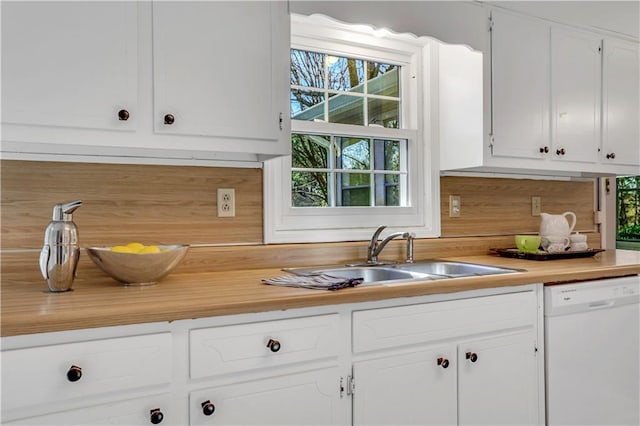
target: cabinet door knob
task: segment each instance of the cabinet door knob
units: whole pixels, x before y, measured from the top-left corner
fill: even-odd
[[[168,125],[172,125],[175,121],[175,119],[174,115],[170,114],[166,114],[164,117],[164,124]]]
[[[548,153],[549,151],[549,147],[547,146],[543,146],[545,147],[540,147],[539,149],[540,153]]]
[[[215,405],[209,400],[207,400],[203,402],[201,404],[204,416],[211,416],[215,411]]]
[[[556,152],[557,155],[565,155],[565,149],[563,148],[559,148],[561,149],[557,149]]]
[[[437,364],[438,366],[442,366],[442,368],[448,368],[449,364],[449,363],[448,359],[442,357],[438,357],[440,358],[437,358]]]
[[[475,363],[477,361],[478,357],[476,353],[472,352],[467,352],[466,355],[466,359],[471,361]]]
[[[79,366],[72,365],[67,372],[67,379],[71,382],[75,382],[81,379],[82,375],[82,370]]]
[[[606,156],[607,159],[615,159],[615,153],[611,152],[613,153],[608,153]]]
[[[273,352],[277,352],[281,349],[281,345],[279,341],[275,339],[269,339],[266,346]]]
[[[150,410],[150,422],[153,424],[158,424],[162,422],[164,418],[163,414],[159,408],[155,408],[155,409]]]
[[[127,121],[129,119],[130,115],[130,113],[125,109],[123,109],[118,112],[118,116],[119,120],[123,121]]]

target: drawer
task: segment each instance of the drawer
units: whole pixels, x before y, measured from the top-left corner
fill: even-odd
[[[78,409],[60,411],[39,416],[20,419],[15,421],[3,422],[3,424],[10,425],[40,426],[57,425],[74,426],[99,425],[146,426],[152,424],[151,420],[152,412],[156,421],[162,416],[161,424],[180,424],[179,416],[171,406],[171,399],[169,394],[164,394],[132,399]]]
[[[300,362],[335,357],[338,353],[339,316],[335,314],[280,320],[190,330],[190,378],[197,378],[248,370],[266,368]]]
[[[537,320],[537,298],[533,291],[516,293],[397,307],[358,311],[353,312],[353,352],[357,353],[459,337],[479,333],[526,326],[535,324]]]
[[[2,351],[2,410],[6,410],[59,401],[63,401],[152,385],[158,385],[170,382],[172,377],[172,340],[170,332],[157,334],[109,339]],[[80,369],[72,369],[72,365]]]

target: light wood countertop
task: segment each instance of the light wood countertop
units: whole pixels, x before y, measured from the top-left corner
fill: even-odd
[[[313,290],[262,285],[259,279],[285,274],[279,269],[258,269],[218,272],[182,273],[170,275],[157,285],[142,287],[126,287],[107,277],[78,278],[74,283],[74,290],[66,293],[48,293],[44,281],[20,280],[15,277],[3,278],[1,288],[1,337],[88,328],[134,324],[299,308],[463,291],[483,288],[594,279],[634,274],[640,274],[640,252],[619,250],[610,250],[590,258],[538,261],[504,258],[493,255],[452,257],[446,259],[523,269],[528,272],[499,275],[451,279],[387,286],[362,286],[334,291]]]

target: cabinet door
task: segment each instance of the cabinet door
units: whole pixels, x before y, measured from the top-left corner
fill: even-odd
[[[339,408],[346,403],[340,400],[340,375],[337,368],[328,368],[307,373],[293,374],[200,390],[192,392],[189,397],[190,425],[290,425],[294,426],[305,425],[345,425],[350,424],[347,410]]]
[[[353,417],[355,426],[374,425],[456,425],[456,370],[455,347],[448,346],[417,351],[412,353],[358,362],[354,363],[354,375],[356,384],[353,405]],[[438,358],[442,358],[442,362],[438,363]],[[448,362],[444,363],[445,358]]]
[[[493,10],[492,14],[491,49],[492,115],[493,155],[500,157],[541,158],[545,156],[545,146],[549,151],[549,88],[550,84],[549,69],[549,50],[550,26],[542,21],[522,18]]]
[[[59,425],[71,426],[100,425],[144,426],[152,424],[152,416],[155,421],[161,419],[161,425],[174,424],[185,424],[172,406],[170,396],[165,394],[140,398],[77,409],[73,409],[56,412],[45,415],[7,422],[3,420],[3,424],[32,426]]]
[[[602,160],[606,163],[640,165],[640,127],[637,122],[640,116],[640,92],[639,47],[638,43],[625,42],[617,40],[605,39],[603,50],[603,147],[601,154]]]
[[[277,140],[284,132],[281,120],[288,120],[287,92],[289,55],[288,20],[285,2],[258,1],[254,2],[172,2],[158,1],[153,4],[154,109],[155,132],[258,140],[264,143]],[[171,115],[173,120],[165,121],[166,115]]]
[[[134,130],[137,111],[137,7],[135,2],[2,2],[2,123],[118,130]]]
[[[537,424],[538,401],[537,397],[535,335],[532,331],[515,334],[488,338],[465,342],[458,345],[458,415],[460,425],[482,424],[489,425],[514,425]]]
[[[551,48],[552,56],[551,87],[552,101],[552,158],[567,161],[596,162],[598,158],[598,149],[600,145],[601,63],[601,39],[591,34],[557,28],[553,28]]]

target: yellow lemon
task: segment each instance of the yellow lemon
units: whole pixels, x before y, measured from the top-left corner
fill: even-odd
[[[127,246],[115,246],[111,247],[111,249],[112,252],[128,253],[134,253],[138,251]]]
[[[139,251],[138,252],[138,253],[143,254],[156,253],[160,253],[160,249],[158,246],[154,245],[149,245],[151,246],[146,246]]]
[[[131,251],[133,252],[137,252],[141,250],[145,247],[143,244],[136,242],[132,242],[125,245],[128,247],[133,250]]]

